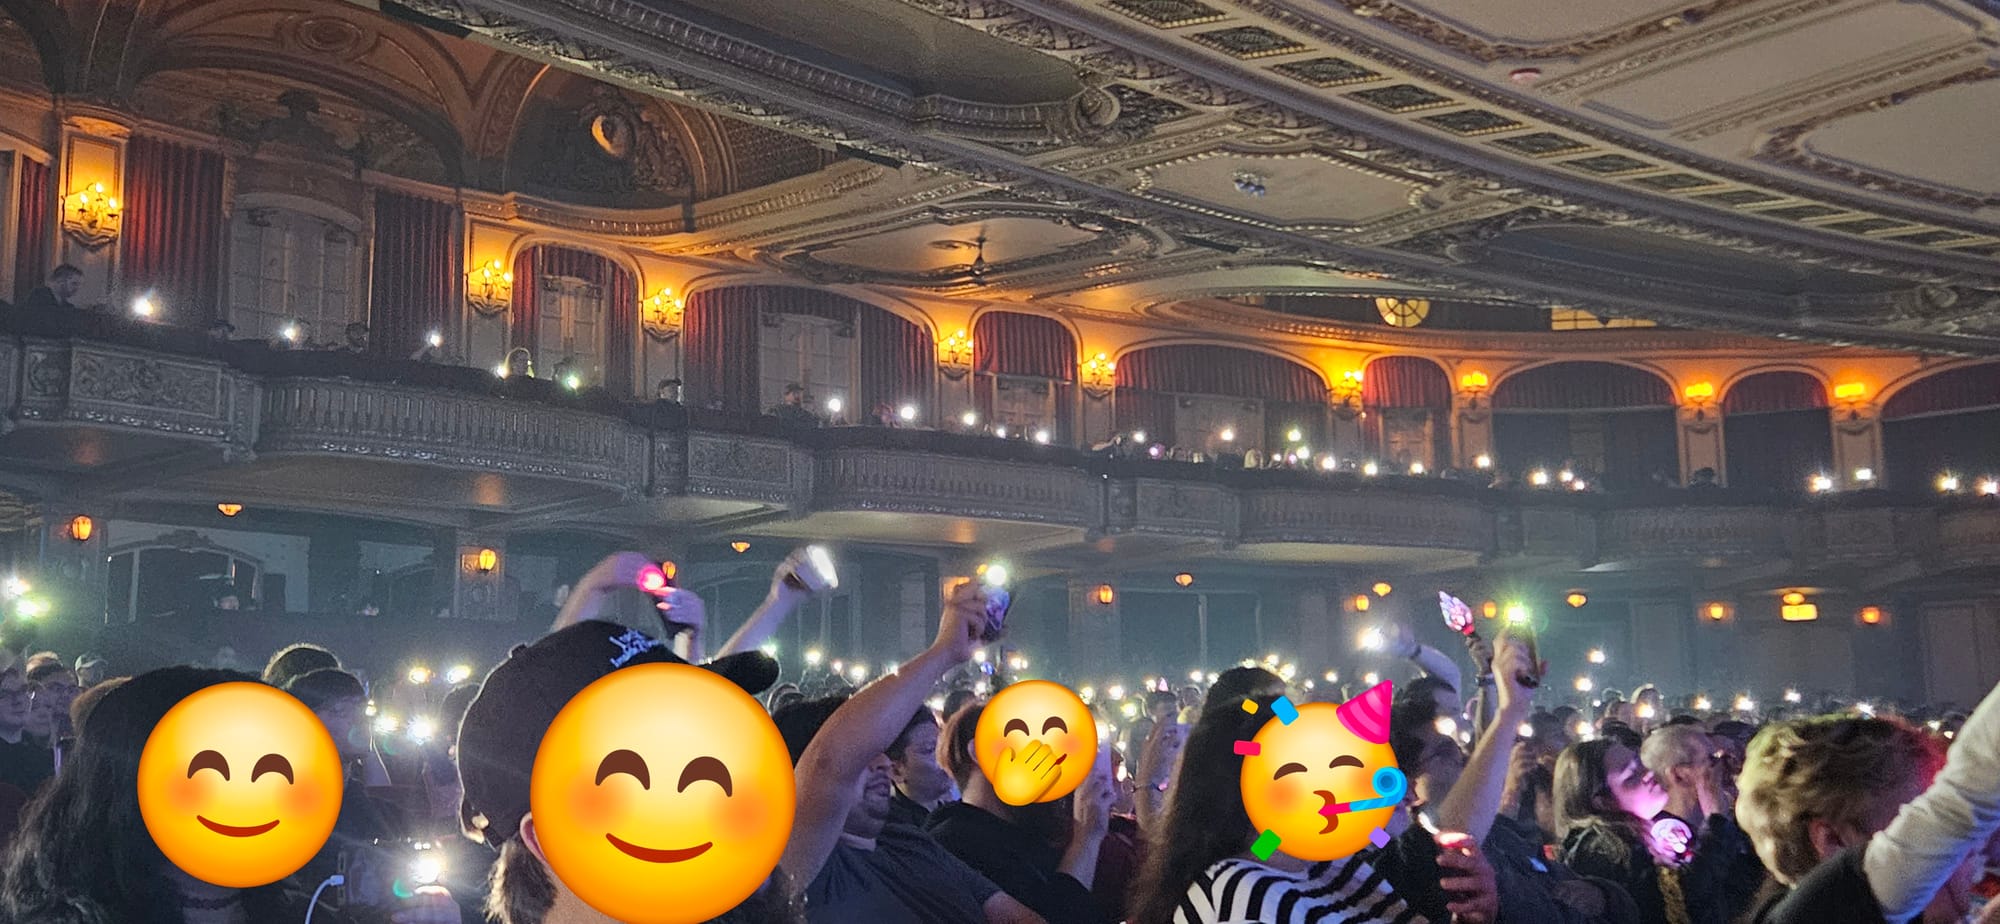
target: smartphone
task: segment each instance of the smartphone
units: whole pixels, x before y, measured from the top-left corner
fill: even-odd
[[[378,839],[366,845],[340,850],[338,861],[344,884],[335,890],[334,907],[351,912],[369,910],[381,912],[380,920],[387,920],[387,912],[400,897],[412,894],[418,887],[436,884],[444,873],[444,852],[431,842],[406,838],[402,839]]]
[[[826,547],[814,545],[806,549],[806,567],[789,572],[784,579],[791,586],[817,594],[839,587],[838,574],[830,554]]]
[[[1524,688],[1531,689],[1538,688],[1542,680],[1542,668],[1538,653],[1537,632],[1528,621],[1510,623],[1504,631],[1508,634],[1521,639],[1526,645],[1529,666],[1525,672],[1517,675],[1517,680]]]
[[[1004,625],[1012,603],[1011,592],[1008,588],[1009,574],[1005,564],[989,563],[980,568],[987,624],[982,639],[989,643],[998,639],[1004,631]]]

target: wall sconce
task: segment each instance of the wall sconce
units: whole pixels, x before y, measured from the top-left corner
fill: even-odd
[[[1859,410],[1865,403],[1868,390],[1866,384],[1859,382],[1840,383],[1834,387],[1833,394],[1836,402],[1847,411],[1849,421],[1859,420]]]
[[[1482,371],[1470,371],[1460,375],[1458,384],[1460,393],[1464,396],[1468,410],[1477,410],[1479,401],[1485,392],[1489,390],[1490,382],[1489,376]]]
[[[1695,421],[1705,421],[1706,408],[1714,402],[1715,396],[1715,388],[1712,382],[1700,382],[1686,386],[1684,390],[1684,398],[1687,404],[1695,408]]]
[[[235,503],[218,503],[216,507],[219,513],[226,517],[234,518],[244,510],[243,505]]]
[[[974,343],[965,330],[962,329],[938,341],[937,350],[937,360],[941,371],[949,378],[955,380],[961,379],[971,372],[974,360]]]
[[[1184,572],[1176,574],[1173,581],[1179,586],[1183,588],[1189,587],[1195,581],[1194,577],[1191,573]]]
[[[1710,622],[1725,622],[1733,615],[1733,608],[1727,603],[1720,601],[1710,601],[1703,607],[1703,615]]]
[[[1566,595],[1565,602],[1572,608],[1581,608],[1588,604],[1588,595],[1579,590],[1573,590]],[[1601,659],[1592,661],[1594,663],[1602,663]]]
[[[1367,594],[1356,594],[1349,602],[1350,608],[1355,612],[1364,612],[1368,611],[1373,602]]]
[[[1499,612],[1499,607],[1497,601],[1491,600],[1487,600],[1482,603],[1481,616],[1486,619],[1493,619],[1497,617]]]
[[[1095,399],[1103,399],[1115,390],[1115,373],[1116,363],[1108,358],[1106,353],[1100,352],[1081,365],[1081,383],[1086,394]]]
[[[1094,598],[1098,604],[1108,606],[1113,604],[1115,600],[1115,590],[1110,584],[1101,584],[1095,589]]]
[[[1371,588],[1375,595],[1379,597],[1386,597],[1392,592],[1393,586],[1386,582],[1377,582]]]
[[[1818,617],[1817,606],[1809,602],[1803,592],[1791,591],[1782,595],[1781,618],[1788,622],[1802,622],[1815,621]]]
[[[97,182],[66,197],[63,220],[64,230],[86,246],[94,248],[107,244],[118,237],[121,225],[122,206],[119,199],[107,191],[105,184]]]
[[[489,316],[505,310],[511,305],[513,277],[499,258],[474,268],[467,275],[467,299],[480,314]]]
[[[80,543],[87,542],[94,533],[94,520],[86,515],[80,515],[73,518],[67,526],[66,533],[70,539]]]
[[[743,554],[749,549],[750,543],[743,540],[735,540],[730,545],[731,549],[738,554]]]
[[[643,324],[648,335],[659,341],[669,341],[679,336],[683,321],[685,305],[684,299],[677,297],[671,287],[662,287],[658,292],[642,304]]]
[[[490,574],[497,569],[499,562],[499,556],[496,550],[489,548],[482,548],[475,552],[466,554],[461,561],[465,571],[481,574]]]
[[[1359,370],[1350,370],[1343,373],[1341,379],[1335,383],[1330,390],[1330,394],[1339,412],[1346,418],[1350,419],[1359,411],[1364,387],[1364,373]]]
[[[1858,620],[1862,625],[1871,626],[1879,626],[1885,622],[1886,616],[1882,606],[1862,606],[1857,615]]]

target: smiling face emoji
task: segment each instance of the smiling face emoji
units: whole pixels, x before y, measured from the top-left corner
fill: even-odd
[[[1315,862],[1342,859],[1368,846],[1375,831],[1387,823],[1405,786],[1386,738],[1387,683],[1345,704],[1314,703],[1290,709],[1288,701],[1280,700],[1279,717],[1266,722],[1251,743],[1238,742],[1239,753],[1244,753],[1240,784],[1244,806],[1254,828],[1266,833],[1259,841],[1261,856],[1273,847],[1299,859]],[[1379,694],[1380,723],[1370,718]]]
[[[143,821],[159,849],[181,870],[198,879],[221,887],[248,888],[272,883],[294,873],[322,849],[340,812],[344,770],[332,739],[312,712],[291,695],[261,683],[233,682],[205,688],[183,699],[155,726],[142,752],[138,775],[138,798]]]
[[[1089,776],[1099,748],[1096,724],[1087,706],[1068,688],[1050,681],[1034,680],[1012,684],[995,695],[983,710],[975,730],[974,749],[979,766],[1002,800],[1014,805],[1054,801],[1072,792]]]
[[[755,892],[776,866],[791,831],[795,808],[794,774],[785,743],[767,713],[747,693],[713,672],[684,664],[652,663],[622,668],[592,683],[568,702],[545,733],[533,767],[530,808],[537,839],[554,873],[582,900],[604,914],[632,924],[678,924],[705,921],[727,911]]]

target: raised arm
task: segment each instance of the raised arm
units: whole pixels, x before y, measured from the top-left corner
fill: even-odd
[[[1527,672],[1528,655],[1525,643],[1503,634],[1497,643],[1494,662],[1498,703],[1496,719],[1484,729],[1465,769],[1445,797],[1436,817],[1439,825],[1445,830],[1469,833],[1475,843],[1483,843],[1501,807],[1509,763],[1520,724],[1526,720],[1532,707],[1532,691],[1520,686],[1518,676]]]
[[[621,551],[604,558],[574,584],[550,630],[554,632],[583,621],[596,618],[603,608],[606,599],[611,592],[636,588],[640,571],[653,564],[647,557],[635,552]]]
[[[1427,675],[1441,679],[1462,695],[1466,693],[1461,684],[1462,678],[1461,670],[1449,655],[1417,641],[1409,627],[1399,621],[1390,623],[1387,629],[1391,636],[1387,646],[1389,651],[1416,664]]]
[[[815,878],[837,842],[857,793],[856,782],[872,761],[892,744],[945,673],[970,659],[985,628],[982,595],[970,582],[958,585],[949,592],[936,639],[928,649],[861,690],[832,714],[800,757],[796,768],[797,816],[780,864],[797,883],[809,883]]]
[[[1944,767],[1927,790],[1903,807],[1888,827],[1868,840],[1863,859],[1866,878],[1886,920],[1908,920],[1922,911],[1971,849],[1983,845],[2000,825],[2000,686],[1989,693],[1960,730],[1950,750]]]
[[[715,654],[717,658],[758,648],[775,634],[784,621],[812,596],[804,587],[787,579],[794,573],[808,564],[804,550],[796,550],[781,563],[775,573],[767,597],[755,612],[723,645]]]

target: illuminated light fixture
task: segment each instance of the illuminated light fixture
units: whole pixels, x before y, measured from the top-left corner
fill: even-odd
[[[1868,392],[1867,386],[1860,382],[1848,382],[1835,385],[1833,391],[1835,401],[1846,410],[1850,421],[1859,420],[1860,409],[1865,402]]]
[[[1594,689],[1594,680],[1588,676],[1578,676],[1573,684],[1577,692],[1588,693]]]
[[[1371,607],[1371,600],[1369,596],[1365,594],[1358,594],[1352,599],[1351,604],[1352,608],[1357,612],[1365,612]]]
[[[95,524],[91,517],[84,515],[80,515],[73,518],[66,527],[66,533],[69,538],[77,542],[87,542],[94,533]]]
[[[1236,432],[1233,427],[1226,427],[1218,432],[1218,439],[1223,442],[1233,442],[1236,438]]]
[[[1705,604],[1704,614],[1709,621],[1719,622],[1727,620],[1731,614],[1731,607],[1726,603],[1718,601],[1712,601]]]
[[[1413,328],[1421,325],[1427,318],[1431,305],[1429,299],[1419,298],[1407,298],[1388,296],[1377,296],[1374,301],[1379,315],[1386,324],[1400,328]]]
[[[1713,403],[1716,391],[1713,383],[1705,381],[1691,384],[1685,387],[1683,393],[1684,398],[1689,405],[1695,408],[1695,420],[1700,421],[1705,420],[1706,409]]]
[[[232,518],[238,516],[244,509],[243,505],[235,503],[218,503],[216,506],[217,511],[226,517]]]
[[[899,407],[897,414],[899,419],[906,423],[914,422],[918,412],[917,407],[913,404],[905,403]]]
[[[63,229],[89,248],[101,247],[118,237],[122,221],[122,205],[118,197],[110,193],[104,183],[96,182],[66,197],[63,219]]]
[[[1809,491],[1813,493],[1827,493],[1833,489],[1834,483],[1831,476],[1820,472],[1810,477],[1808,484]]]
[[[475,555],[475,569],[483,574],[491,573],[497,568],[499,561],[498,553],[494,549],[488,548],[481,548]]]
[[[971,371],[974,359],[974,343],[965,330],[961,329],[940,341],[937,350],[938,363],[941,371],[954,380],[962,378]]]
[[[1364,476],[1369,477],[1376,477],[1379,473],[1379,467],[1376,462],[1371,460],[1363,464],[1361,471]]]
[[[974,411],[968,410],[963,413],[960,418],[962,426],[968,429],[977,428],[979,421],[979,415]]]
[[[1331,472],[1336,470],[1338,466],[1337,459],[1331,454],[1327,454],[1322,456],[1319,463],[1320,467],[1323,471]]]
[[[678,336],[683,325],[685,304],[684,299],[677,297],[672,287],[663,287],[643,304],[643,325],[648,335],[657,340],[666,341]]]
[[[1606,663],[1608,659],[1606,652],[1600,648],[1592,648],[1586,657],[1590,664],[1601,665]]]
[[[1414,462],[1410,464],[1408,471],[1412,477],[1422,477],[1426,472],[1426,468],[1422,462]]]
[[[513,274],[504,267],[503,261],[497,258],[473,268],[467,274],[467,299],[476,311],[484,315],[494,315],[508,308],[512,299]]]
[[[1389,595],[1393,589],[1392,585],[1386,582],[1376,582],[1371,589],[1377,597],[1385,597]]]
[[[1781,618],[1786,622],[1807,622],[1817,620],[1819,613],[1816,605],[1809,602],[1803,592],[1791,591],[1782,595]]]
[[[1515,625],[1527,625],[1530,621],[1530,612],[1524,605],[1517,603],[1510,603],[1505,608],[1504,613],[1506,622]]]
[[[738,554],[744,554],[750,547],[750,543],[743,540],[737,540],[730,543],[730,548]]]
[[[1861,608],[1858,614],[1859,621],[1865,625],[1873,626],[1882,624],[1884,620],[1884,613],[1881,607],[1872,605]]]
[[[1961,480],[1957,475],[1946,473],[1938,476],[1936,483],[1938,491],[1945,494],[1955,494],[1961,490]]]
[[[133,315],[138,318],[151,320],[156,317],[160,310],[154,293],[146,292],[134,298],[131,309]]]
[[[1046,429],[1037,429],[1033,435],[1033,442],[1042,445],[1048,445],[1051,441],[1051,433]]]
[[[1480,453],[1475,457],[1474,462],[1476,468],[1480,470],[1488,470],[1492,468],[1493,462],[1492,457],[1486,453]]]
[[[1469,371],[1460,375],[1458,383],[1460,393],[1464,396],[1469,409],[1476,411],[1480,397],[1490,388],[1490,380],[1488,375],[1482,371]]]
[[[1101,399],[1110,394],[1115,388],[1115,375],[1116,363],[1102,351],[1080,365],[1080,382],[1086,394],[1091,397]]]
[[[1333,384],[1329,391],[1331,397],[1339,412],[1346,417],[1358,412],[1364,393],[1364,373],[1358,370],[1350,370],[1343,373],[1341,379]],[[1293,436],[1293,441],[1299,439]]]
[[[1549,472],[1543,469],[1535,469],[1530,474],[1530,484],[1537,487],[1545,487],[1549,485],[1551,480]]]
[[[1094,596],[1097,604],[1109,606],[1115,602],[1115,590],[1110,584],[1101,584],[1096,588]]]
[[[1572,591],[1565,596],[1565,601],[1571,608],[1580,608],[1584,606],[1588,603],[1588,598],[1586,594],[1580,591]]]
[[[1499,613],[1499,607],[1497,602],[1492,600],[1487,600],[1482,603],[1481,613],[1484,619],[1493,619],[1497,617]]]
[[[1302,431],[1299,427],[1293,426],[1287,430],[1285,435],[1288,443],[1296,444],[1302,441],[1303,437]]]
[[[1183,588],[1189,587],[1195,580],[1193,574],[1186,572],[1182,572],[1175,575],[1173,580],[1179,586]]]

